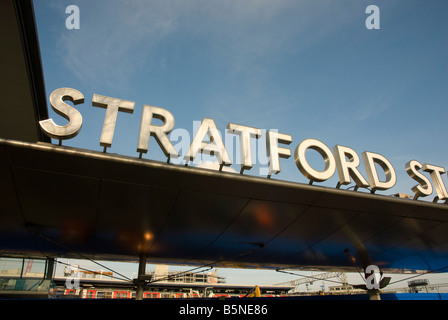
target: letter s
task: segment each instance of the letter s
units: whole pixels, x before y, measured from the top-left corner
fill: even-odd
[[[52,138],[58,139],[60,140],[74,138],[79,132],[82,125],[82,117],[79,111],[64,102],[64,101],[69,100],[75,105],[79,104],[84,102],[84,96],[77,90],[70,88],[61,88],[52,92],[49,99],[52,107],[55,112],[70,121],[68,125],[62,126],[56,125],[52,119],[43,120],[39,122],[40,125],[45,134]]]
[[[405,166],[405,169],[409,176],[415,180],[420,184],[413,187],[412,186],[412,190],[415,194],[414,199],[421,197],[429,196],[433,191],[432,185],[428,178],[427,178],[421,173],[417,170],[422,169],[423,165],[419,162],[415,160],[408,161]]]

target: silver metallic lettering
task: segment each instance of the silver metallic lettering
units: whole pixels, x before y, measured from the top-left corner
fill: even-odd
[[[439,200],[447,200],[448,198],[448,193],[444,184],[442,180],[441,174],[443,174],[447,171],[442,167],[437,166],[429,164],[424,164],[422,168],[424,172],[429,172],[433,181]]]
[[[165,155],[170,158],[178,158],[179,154],[173,146],[167,135],[171,132],[174,127],[175,121],[173,115],[167,110],[157,107],[146,105],[144,105],[142,115],[139,136],[138,141],[137,152],[142,153],[146,153],[148,152],[150,136],[154,137],[158,143]],[[152,118],[160,119],[164,123],[161,125],[156,125],[152,124]]]
[[[349,184],[353,180],[356,184],[355,191],[360,187],[371,187],[371,193],[392,188],[397,183],[397,176],[391,163],[382,155],[370,152],[363,152],[362,157],[366,171],[367,179],[359,172],[360,158],[354,150],[345,146],[335,145],[332,150],[319,140],[307,139],[298,144],[294,151],[294,160],[297,167],[310,183],[326,181],[338,170],[338,187]],[[181,129],[172,133],[175,123],[173,115],[168,111],[158,107],[143,105],[137,148],[140,155],[148,152],[150,137],[154,137],[167,158],[179,158],[177,164],[197,160],[200,164],[205,158],[197,157],[198,153],[211,155],[217,158],[221,171],[223,166],[230,166],[232,163],[221,135],[213,119],[205,118],[192,130],[196,132],[192,141],[187,130]],[[53,110],[69,122],[65,125],[57,125],[51,118],[38,122],[42,130],[49,137],[62,141],[77,136],[82,126],[82,114],[65,101],[70,101],[74,105],[84,103],[84,96],[80,91],[70,88],[58,88],[50,94],[49,100]],[[419,184],[412,187],[415,199],[431,195],[435,187],[437,194],[433,201],[444,200],[448,203],[448,191],[443,179],[446,173],[445,168],[412,160],[405,164],[406,173]],[[106,109],[100,141],[100,145],[105,148],[111,147],[119,111],[133,114],[135,102],[94,94],[92,100],[92,106]],[[271,176],[280,172],[280,158],[291,158],[291,150],[287,147],[280,147],[279,144],[291,145],[292,139],[291,135],[279,133],[275,128],[266,132],[266,152],[268,168],[260,168],[260,174]],[[228,134],[238,135],[239,139],[241,173],[252,168],[255,162],[252,155],[253,139],[258,139],[264,134],[262,129],[232,123],[228,123],[225,140]],[[322,156],[325,166],[322,171],[314,169],[306,157],[308,148],[316,151]],[[174,147],[168,136],[170,133],[172,138],[181,137],[181,141]],[[258,147],[258,151],[262,150],[262,155],[258,154],[266,165],[265,151]],[[385,175],[384,180],[379,177],[377,169],[382,169]],[[227,146],[232,153],[234,137],[230,138],[232,144]],[[155,119],[161,120],[161,124],[154,123]],[[426,177],[424,172],[430,173],[430,178]],[[180,156],[180,148],[185,155]]]
[[[335,145],[333,149],[336,161],[336,165],[339,177],[339,182],[342,186],[350,183],[352,177],[355,182],[357,187],[368,187],[369,185],[365,178],[362,175],[357,168],[360,163],[360,159],[356,152],[351,148],[339,145]],[[348,158],[349,161],[345,160]]]
[[[93,95],[92,101],[92,105],[96,107],[106,108],[106,112],[101,136],[100,141],[100,145],[106,148],[111,146],[112,142],[117,119],[118,113],[120,111],[128,113],[133,113],[135,104],[134,102],[113,98],[96,94]]]
[[[290,135],[284,134],[269,130],[267,133],[266,140],[267,151],[269,171],[268,174],[269,178],[272,174],[276,174],[280,172],[280,165],[279,158],[288,158],[292,155],[290,149],[279,147],[278,143],[288,144],[288,145],[292,142],[292,138]]]
[[[220,165],[228,166],[232,163],[222,140],[221,135],[219,131],[216,127],[215,123],[212,119],[204,118],[193,140],[187,153],[183,158],[187,161],[192,161],[196,157],[197,153],[201,153],[208,154],[216,156]],[[207,134],[210,142],[203,142]]]
[[[52,119],[43,120],[39,122],[40,125],[45,134],[52,138],[58,139],[60,140],[74,138],[79,132],[82,125],[82,117],[79,111],[64,102],[68,100],[72,102],[75,105],[79,104],[84,102],[84,96],[80,91],[70,88],[61,88],[52,92],[49,99],[52,107],[55,112],[69,121],[68,125],[62,126],[56,125]]]
[[[405,169],[409,176],[418,182],[420,184],[415,186],[411,189],[414,193],[414,201],[420,197],[425,197],[430,195],[433,191],[432,185],[428,178],[418,171],[418,170],[423,168],[423,165],[419,162],[415,160],[408,161],[405,166]]]
[[[325,144],[318,140],[314,139],[307,139],[303,141],[296,147],[295,152],[294,159],[297,166],[304,176],[308,178],[311,182],[316,181],[320,182],[328,179],[332,177],[336,169],[335,159],[331,151]],[[310,166],[306,159],[306,149],[312,149],[318,152],[324,159],[325,167],[323,171],[316,170]]]
[[[391,188],[395,185],[396,181],[396,174],[394,169],[391,163],[382,155],[370,152],[363,152],[362,155],[365,165],[370,186],[373,193],[377,190],[385,190]],[[376,171],[375,163],[379,165],[383,169],[386,176],[386,181],[380,181],[377,170]]]
[[[261,135],[262,131],[259,129],[251,127],[229,123],[227,127],[228,132],[239,135],[240,152],[241,164],[241,169],[240,174],[245,170],[250,170],[253,166],[252,155],[251,142],[251,138],[254,138],[258,139]]]

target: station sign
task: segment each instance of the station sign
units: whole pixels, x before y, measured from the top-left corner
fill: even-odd
[[[340,145],[335,145],[332,150],[321,141],[314,139],[307,139],[302,141],[295,147],[293,158],[298,169],[311,183],[327,181],[337,172],[339,179],[336,188],[355,182],[355,190],[362,188],[369,189],[371,193],[392,188],[396,184],[397,176],[394,168],[388,159],[381,154],[365,151],[359,156],[352,148]],[[175,120],[171,112],[162,108],[144,104],[142,113],[136,151],[141,155],[148,152],[150,137],[155,139],[168,160],[182,157],[173,145],[168,136],[174,128]],[[62,126],[58,125],[51,119],[40,121],[41,128],[46,135],[60,141],[73,138],[80,132],[82,125],[82,115],[74,106],[84,102],[84,96],[80,91],[70,88],[60,88],[51,93],[49,100],[54,111],[69,121],[68,125]],[[233,164],[224,144],[220,133],[213,119],[204,118],[192,140],[186,154],[182,156],[186,165],[196,158],[198,154],[207,154],[215,156],[220,166],[220,171],[225,166]],[[446,172],[445,167],[429,164],[423,164],[416,160],[410,160],[405,165],[405,169],[408,175],[418,183],[411,189],[414,193],[413,200],[433,194],[433,184],[437,194],[434,201],[443,200],[448,200],[448,193],[442,177]],[[92,106],[106,109],[100,142],[104,150],[112,145],[112,141],[117,119],[119,112],[134,113],[135,102],[94,94],[92,100]],[[289,146],[293,141],[291,135],[280,133],[276,130],[267,130],[266,135],[266,154],[268,161],[268,178],[281,172],[280,159],[288,159],[293,155]],[[262,135],[262,129],[233,123],[229,123],[226,128],[227,132],[239,136],[241,175],[246,170],[250,170],[253,166],[251,143],[252,139],[259,139]],[[306,157],[307,150],[315,150],[320,154],[325,167],[321,170],[316,170],[309,162]],[[362,159],[368,177],[364,177],[358,169]],[[383,170],[382,175],[384,179],[379,178],[380,174],[376,168]],[[156,124],[154,119],[162,120],[162,124]],[[422,173],[429,172],[430,179]],[[73,107],[64,101],[72,101]]]

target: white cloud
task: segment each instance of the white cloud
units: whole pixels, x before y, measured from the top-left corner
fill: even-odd
[[[227,66],[227,72],[236,77],[244,76],[253,81],[259,79],[259,85],[256,90],[263,86],[270,73],[265,71],[270,67],[263,64],[265,58],[281,57],[284,53],[299,48],[293,40],[299,37],[303,45],[316,40],[310,31],[323,35],[335,29],[328,26],[328,20],[334,19],[334,9],[337,5],[320,2],[318,6],[312,1],[270,1],[266,0],[226,1],[158,1],[129,1],[109,0],[107,1],[73,1],[79,6],[81,14],[81,29],[76,31],[63,30],[60,40],[60,53],[66,65],[77,77],[85,82],[92,82],[88,86],[96,87],[100,84],[117,88],[130,83],[134,75],[150,57],[153,51],[163,39],[177,32],[183,32],[205,41],[217,61]]]
[[[96,88],[102,85],[114,89],[118,89],[125,85],[129,85],[135,72],[142,66],[153,48],[157,45],[157,41],[164,37],[175,29],[175,21],[178,13],[163,1],[127,1],[110,0],[106,1],[77,1],[81,15],[81,29],[74,31],[64,29],[60,36],[59,51],[66,66],[78,78],[90,86]]]

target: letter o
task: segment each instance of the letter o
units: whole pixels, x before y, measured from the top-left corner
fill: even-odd
[[[297,166],[303,175],[312,181],[316,181],[321,182],[326,180],[332,177],[336,169],[336,164],[335,159],[331,151],[325,144],[318,140],[314,139],[306,139],[297,146],[295,150],[294,159]],[[312,168],[307,161],[305,153],[307,149],[312,149],[316,151],[323,157],[325,165],[325,169],[323,171],[319,171]]]

